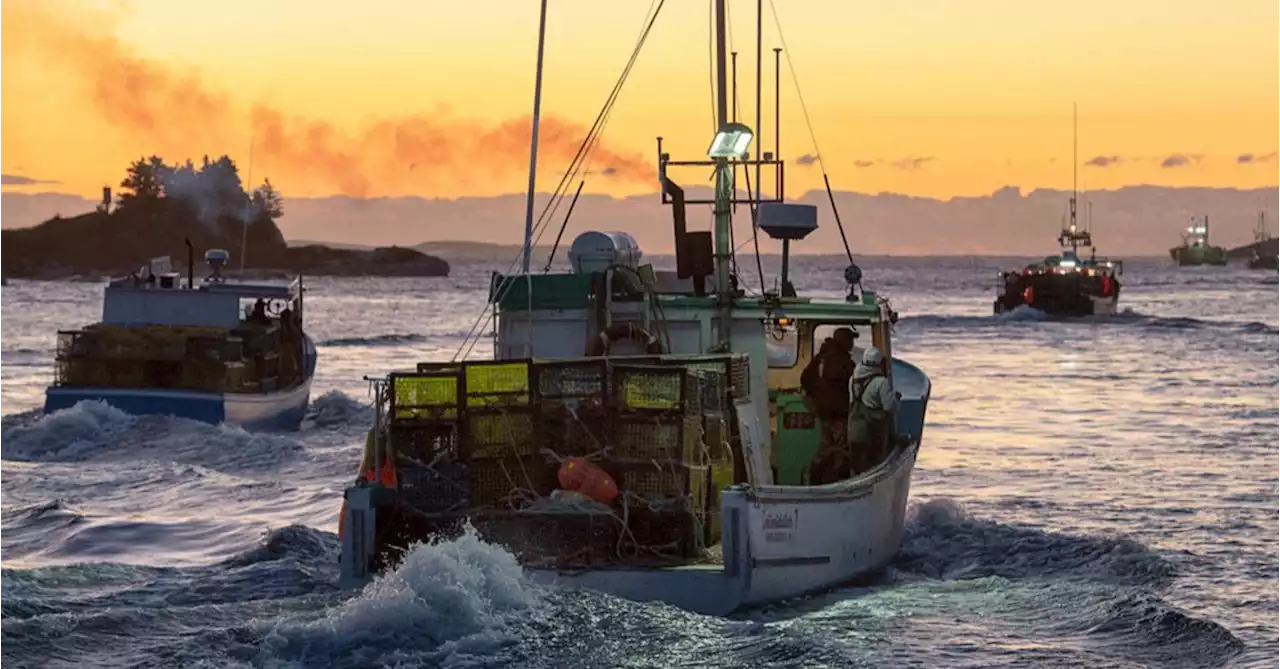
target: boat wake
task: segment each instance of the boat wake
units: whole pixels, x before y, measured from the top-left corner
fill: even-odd
[[[356,593],[335,590],[337,536],[297,524],[273,530],[239,553],[202,567],[151,567],[104,563],[2,571],[5,589],[3,635],[4,658],[20,666],[73,666],[82,662],[220,666],[446,667],[553,666],[810,666],[818,662],[857,665],[945,657],[951,666],[962,665],[973,646],[1006,648],[1012,658],[1042,666],[1112,666],[1196,662],[1217,665],[1239,653],[1242,644],[1221,625],[1187,615],[1149,592],[1173,584],[1173,564],[1137,542],[1049,533],[971,518],[948,499],[913,505],[902,551],[879,583],[753,611],[727,621],[613,598],[596,592],[539,587],[529,582],[509,552],[467,533],[457,539],[414,547],[401,564]],[[77,512],[57,503],[8,511],[4,521],[51,528],[79,523]],[[940,633],[938,625],[978,611],[984,624]]]
[[[1240,653],[1245,645],[1227,629],[1214,621],[1191,616],[1156,595],[1175,589],[1177,569],[1168,559],[1138,542],[1118,537],[1073,536],[972,518],[955,502],[944,499],[912,504],[903,547],[885,577],[885,582],[910,590],[918,589],[957,605],[987,609],[995,628],[1026,639],[1056,639],[1054,644],[1039,644],[1047,662],[1064,652],[1100,653],[1132,663],[1180,664],[1192,656],[1207,665],[1216,665]]]

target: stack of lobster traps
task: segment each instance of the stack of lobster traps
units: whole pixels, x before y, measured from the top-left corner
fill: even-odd
[[[416,371],[389,375],[384,395],[386,411],[369,448],[365,470],[376,460],[395,464],[391,483],[396,489],[396,528],[388,531],[402,551],[411,542],[456,535],[468,521],[485,539],[508,546],[526,565],[561,568],[676,564],[697,559],[719,539],[717,490],[732,482],[733,398],[748,393],[745,355],[596,358],[546,361],[514,360],[419,365]],[[610,505],[560,491],[558,472],[567,460],[584,458],[609,474],[620,493]]]

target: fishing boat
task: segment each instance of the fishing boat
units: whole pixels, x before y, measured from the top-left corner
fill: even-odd
[[[1193,219],[1182,236],[1183,240],[1181,245],[1169,249],[1171,259],[1180,266],[1199,266],[1203,265],[1222,266],[1227,265],[1227,252],[1225,248],[1211,245],[1209,241],[1209,217],[1205,216],[1199,221]]]
[[[1265,212],[1260,212],[1257,224],[1254,233],[1255,238],[1247,265],[1251,269],[1267,269],[1276,270],[1278,266],[1275,240],[1267,228]]]
[[[1123,272],[1123,262],[1097,257],[1091,231],[1091,215],[1083,228],[1077,221],[1077,211],[1075,129],[1075,113],[1073,107],[1073,187],[1067,216],[1064,220],[1059,236],[1060,255],[1046,256],[1042,262],[1033,262],[1017,270],[1000,272],[997,284],[997,297],[993,304],[994,314],[1010,312],[1020,308],[1030,308],[1055,317],[1073,317],[1115,314],[1121,289],[1119,277]],[[1080,250],[1089,248],[1089,257],[1082,257]]]
[[[493,359],[426,362],[374,379],[376,415],[355,480],[345,491],[340,521],[340,583],[359,587],[395,566],[413,545],[470,532],[509,548],[535,582],[591,589],[638,601],[655,601],[711,616],[811,593],[876,575],[898,551],[931,387],[926,373],[892,353],[895,314],[886,296],[862,287],[862,271],[849,260],[846,299],[824,301],[796,295],[788,276],[790,246],[817,228],[817,207],[785,202],[781,153],[747,155],[755,133],[727,114],[725,0],[716,0],[718,131],[704,161],[673,161],[658,142],[661,200],[671,206],[677,270],[663,272],[644,262],[641,248],[627,232],[585,231],[569,247],[570,272],[529,273],[534,224],[529,204],[522,273],[493,275],[487,307],[496,321]],[[873,347],[882,353],[902,404],[893,417],[897,433],[884,452],[835,482],[817,484],[812,467],[822,426],[801,389],[801,375],[825,340],[842,327],[855,330],[854,357]],[[760,229],[783,243],[781,290],[748,294],[735,273],[730,235],[735,202],[754,210]],[[673,167],[713,168],[716,179],[713,199],[690,198],[667,173]],[[775,194],[739,196],[732,183],[749,168],[773,170]],[[713,230],[688,231],[685,211],[688,204],[714,204]]]
[[[315,345],[303,329],[303,285],[301,276],[288,283],[260,283],[229,281],[221,273],[230,255],[223,249],[210,249],[204,256],[211,273],[197,285],[194,274],[194,254],[188,241],[188,270],[186,279],[172,270],[169,256],[154,258],[129,276],[110,281],[104,291],[101,321],[82,328],[58,332],[55,381],[46,391],[45,414],[65,409],[85,401],[100,401],[134,415],[167,415],[215,424],[226,422],[253,429],[297,429],[305,415],[317,358]]]

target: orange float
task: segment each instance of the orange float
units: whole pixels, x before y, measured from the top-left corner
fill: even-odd
[[[1031,305],[1034,301],[1034,290],[1032,286],[1027,286],[1023,292],[1024,304]]]
[[[583,458],[572,458],[565,461],[561,466],[558,472],[558,480],[562,489],[580,493],[598,502],[605,504],[610,504],[618,497],[619,491],[616,483],[610,475],[598,466]]]

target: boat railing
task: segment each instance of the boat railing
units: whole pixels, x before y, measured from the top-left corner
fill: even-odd
[[[762,486],[756,485],[742,486],[749,499],[764,502],[827,502],[844,501],[865,497],[871,494],[876,486],[894,476],[904,467],[912,463],[919,447],[919,439],[915,439],[894,445],[885,458],[877,466],[851,478],[829,484],[797,486],[772,485]]]

